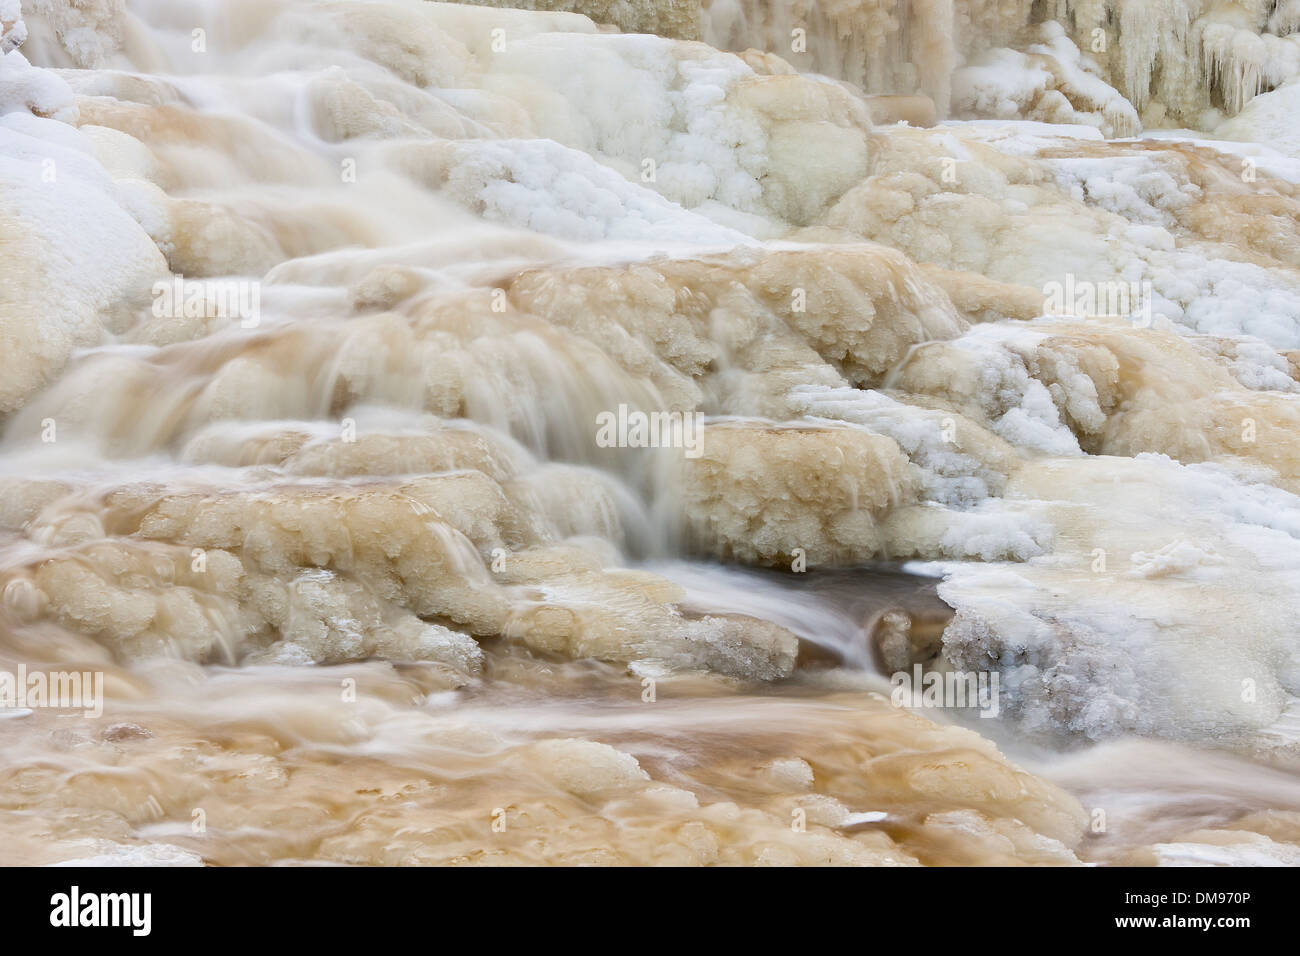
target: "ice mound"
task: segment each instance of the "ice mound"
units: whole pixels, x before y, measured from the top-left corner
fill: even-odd
[[[1008,475],[1018,466],[1024,456],[1013,445],[984,426],[951,409],[914,404],[917,397],[883,391],[799,386],[790,395],[792,407],[813,419],[853,423],[875,434],[891,437],[916,467],[924,499],[944,505],[971,506],[1002,494]]]
[[[22,17],[21,7],[17,0],[7,0],[4,6],[0,8],[0,55],[8,54],[22,45],[27,40],[27,29]]]
[[[70,90],[52,74],[29,67],[19,51],[0,57],[0,74],[9,78],[0,118],[0,188],[6,197],[0,220],[7,247],[6,280],[0,300],[0,326],[6,345],[6,373],[0,387],[0,411],[11,411],[58,373],[75,348],[98,344],[110,329],[122,329],[131,310],[147,300],[153,281],[166,274],[165,263],[147,235],[119,204],[113,181],[95,159],[89,142],[62,122],[77,116]]]
[[[1096,126],[1107,138],[1136,135],[1142,123],[1134,106],[1099,76],[1094,64],[1085,64],[1077,47],[1054,21],[1043,28],[1042,43],[1033,45],[1024,53],[1005,48],[988,51],[957,71],[953,77],[953,112],[963,118],[1029,119],[1046,123]]]
[[[917,342],[955,336],[968,327],[938,281],[891,251],[877,246],[858,245],[766,251],[741,249],[727,255],[633,263],[621,269],[570,270],[559,283],[552,272],[525,273],[510,286],[511,299],[523,309],[580,330],[602,344],[625,348],[603,325],[612,322],[681,372],[697,376],[724,365],[761,371],[788,362],[826,361],[857,383],[875,382]],[[582,317],[599,314],[600,324]]]
[[[945,660],[959,671],[997,662],[1007,712],[1029,730],[1050,736],[1065,733],[1096,739],[1132,732],[1193,740],[1213,737],[1226,744],[1257,745],[1297,693],[1294,648],[1279,608],[1295,600],[1296,501],[1292,495],[1211,465],[1181,466],[1161,457],[1144,455],[1134,459],[1092,458],[1068,466],[1060,460],[1028,465],[1012,479],[1001,507],[1011,513],[1027,510],[1055,529],[1053,551],[1018,565],[952,565],[939,593],[958,612],[943,638]]]
[[[719,422],[705,429],[703,457],[687,462],[683,491],[688,538],[699,548],[727,559],[792,567],[798,558],[813,566],[864,561],[887,554],[879,519],[892,508],[915,497],[915,471],[893,440],[859,430]]]
[[[1238,114],[1214,129],[1215,135],[1225,140],[1262,143],[1295,159],[1300,159],[1300,138],[1290,121],[1300,107],[1300,80],[1293,80],[1272,91],[1256,97]]]
[[[249,493],[163,495],[144,487],[123,487],[104,499],[105,512],[46,505],[28,524],[28,534],[60,550],[24,574],[6,574],[6,603],[29,623],[47,619],[100,642],[124,660],[176,655],[199,661],[258,663],[335,663],[376,658],[436,662],[464,680],[478,673],[483,655],[470,636],[509,636],[548,653],[613,660],[654,660],[673,668],[708,668],[743,678],[774,679],[791,673],[798,647],[793,635],[772,624],[742,617],[687,617],[675,608],[682,594],[655,575],[608,568],[609,555],[580,543],[556,547],[575,520],[565,512],[558,526],[533,510],[548,497],[501,487],[480,472],[464,471],[413,480],[393,490],[336,488],[333,493],[289,486]],[[608,525],[577,530],[617,537],[617,529]]]
[[[544,773],[567,792],[580,796],[618,789],[646,782],[651,778],[640,768],[635,758],[607,745],[575,739],[542,741],[529,748],[527,759],[534,760]]]
[[[1269,467],[1280,485],[1295,491],[1298,470],[1293,443],[1285,436],[1294,433],[1300,409],[1288,375],[1275,384],[1287,384],[1288,392],[1249,389],[1237,379],[1235,366],[1198,341],[1164,331],[1137,329],[1121,322],[1080,324],[1051,320],[1016,326],[982,325],[964,338],[918,347],[896,373],[894,384],[908,392],[932,396],[1019,446],[1057,454],[1078,454],[1081,446],[1091,454],[1133,456],[1146,452],[1162,453],[1183,462],[1238,460]]]
[[[50,0],[9,0],[14,7],[21,6],[27,25],[29,51],[47,66],[98,69],[108,66],[120,51],[129,29],[129,19],[123,0],[93,0],[76,4]]]
[[[726,221],[738,214],[762,221],[804,223],[864,174],[870,121],[865,102],[840,86],[797,75],[758,75],[740,59],[705,47],[649,37],[540,33],[510,39],[508,55],[482,54],[475,63],[484,73],[474,80],[492,97],[493,122],[516,136],[538,137],[530,143],[471,142],[458,145],[440,172],[454,195],[497,218],[561,236],[668,238],[666,231],[629,232],[632,223],[672,216],[672,206],[653,200],[656,192],[677,206]],[[558,203],[590,224],[582,226],[545,207]],[[724,230],[711,233],[704,226],[699,241],[736,240]],[[677,212],[679,226],[691,220]]]

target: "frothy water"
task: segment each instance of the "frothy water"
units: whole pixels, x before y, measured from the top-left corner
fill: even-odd
[[[0,698],[0,828],[6,862],[460,864],[1243,864],[1300,862],[1300,497],[1300,152],[1293,123],[1300,23],[1256,3],[1233,17],[1189,1],[1081,3],[565,4],[564,12],[404,0],[102,0],[1,2],[0,193],[0,415],[0,673],[102,677],[102,716],[67,719],[57,697]]]

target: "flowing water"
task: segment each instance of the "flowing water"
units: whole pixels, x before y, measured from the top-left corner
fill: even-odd
[[[1284,3],[1121,2],[557,3],[554,10],[387,0],[23,0],[0,0],[0,423],[0,841],[3,863],[720,864],[1300,864],[1300,113],[1300,6]],[[76,675],[103,692],[51,707],[25,681]],[[941,695],[897,693],[935,678]]]

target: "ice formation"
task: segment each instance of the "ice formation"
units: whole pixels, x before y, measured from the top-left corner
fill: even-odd
[[[875,94],[925,94],[933,99],[941,114],[1042,119],[1053,122],[1105,123],[1115,136],[1135,132],[1138,113],[1151,123],[1211,124],[1220,113],[1236,113],[1255,96],[1284,84],[1300,72],[1300,18],[1294,4],[1263,0],[1016,0],[811,0],[779,5],[760,0],[704,0],[702,18],[704,39],[729,50],[756,48],[783,56],[797,67],[848,80]]]
[[[0,664],[92,664],[110,677],[106,723],[64,731],[43,711],[1,722],[0,802],[68,838],[43,842],[2,821],[6,845],[22,859],[217,862],[959,863],[1295,859],[1295,805],[1265,789],[1266,815],[1226,805],[1094,848],[1082,845],[1087,792],[1057,762],[1021,770],[975,729],[889,706],[885,679],[865,669],[995,670],[1002,686],[997,738],[1065,753],[1142,743],[1167,761],[1187,748],[1213,748],[1208,765],[1287,775],[1298,766],[1300,568],[1300,153],[1295,144],[1300,4],[1187,0],[529,3],[530,10],[418,0],[96,0],[0,0],[0,344]],[[598,441],[597,416],[621,408],[699,423],[702,453]],[[902,595],[874,593],[863,568],[880,561],[924,571]],[[215,839],[191,841],[187,814],[202,801]],[[481,838],[497,808],[508,825],[495,844]]]

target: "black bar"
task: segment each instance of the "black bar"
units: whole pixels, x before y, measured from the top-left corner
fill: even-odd
[[[154,943],[209,948],[224,945],[380,945],[466,946],[478,941],[493,948],[512,932],[559,945],[566,939],[698,939],[697,933],[729,943],[785,930],[814,939],[842,933],[873,947],[889,940],[909,941],[915,948],[979,945],[978,939],[1011,939],[1028,932],[1043,946],[1099,937],[1185,943],[1193,937],[1229,943],[1262,929],[1280,937],[1293,921],[1294,876],[1289,869],[980,868],[787,871],[575,870],[542,873],[532,869],[382,869],[358,868],[98,869],[56,868],[9,870],[11,886],[4,895],[11,942],[32,934],[129,945]],[[88,894],[149,893],[149,935],[136,935],[132,926],[53,926],[50,921],[60,894],[69,898],[74,885],[84,906]]]

